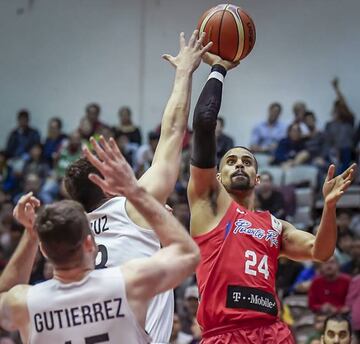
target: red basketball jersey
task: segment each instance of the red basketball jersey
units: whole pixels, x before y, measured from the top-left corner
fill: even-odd
[[[202,328],[204,337],[244,326],[252,326],[261,323],[265,324],[277,320],[280,305],[276,295],[275,280],[278,264],[278,257],[281,245],[282,223],[268,212],[249,211],[233,201],[225,215],[217,227],[205,234],[194,237],[201,250],[201,261],[196,272],[200,295],[200,301],[197,315],[199,324]]]

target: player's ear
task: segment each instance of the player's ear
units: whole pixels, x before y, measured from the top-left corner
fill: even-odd
[[[255,181],[255,185],[259,185],[261,182],[260,175],[258,174],[257,173]]]
[[[86,250],[90,252],[96,250],[96,245],[94,241],[94,239],[92,235],[88,234],[85,239],[83,244]]]
[[[220,182],[221,182],[221,174],[219,171],[216,175],[216,179]]]
[[[40,251],[45,258],[48,259],[48,255],[46,253],[46,251],[45,251],[41,241],[39,243],[39,247]]]

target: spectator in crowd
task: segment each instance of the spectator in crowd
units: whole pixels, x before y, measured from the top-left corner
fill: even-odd
[[[189,344],[191,343],[193,339],[192,335],[185,333],[181,330],[181,324],[179,316],[177,313],[174,313],[173,320],[173,326],[171,335],[170,340],[170,344]]]
[[[316,118],[314,113],[310,111],[306,111],[304,118],[304,122],[308,128],[309,132],[308,136],[305,141],[305,149],[310,153],[309,162],[317,166],[322,169],[327,168],[329,162],[325,158],[326,153],[325,148],[325,138],[323,132],[319,131],[316,126]]]
[[[273,153],[277,146],[280,140],[286,136],[286,125],[282,122],[279,119],[282,109],[281,105],[278,103],[273,103],[269,105],[268,114],[268,119],[254,127],[252,131],[251,137],[250,148],[254,153],[265,153],[269,154]]]
[[[323,335],[321,337],[321,344],[351,344],[352,336],[352,330],[350,322],[344,315],[332,315],[325,320],[324,331]]]
[[[234,142],[232,138],[224,133],[224,129],[225,123],[224,118],[218,116],[217,121],[216,129],[215,131],[217,146],[216,145],[217,151],[217,163],[219,163],[224,154],[231,148],[234,147]]]
[[[42,185],[48,176],[50,172],[50,170],[49,166],[45,161],[43,158],[43,148],[41,144],[39,143],[40,144],[35,144],[30,150],[29,155],[29,159],[26,161],[24,166],[22,175],[25,176],[29,174],[35,174],[40,178],[41,182]]]
[[[300,165],[306,162],[309,158],[309,154],[306,150],[304,141],[299,124],[295,123],[289,126],[288,130],[287,137],[281,140],[276,150],[275,149],[273,164],[280,165],[285,168]]]
[[[360,162],[360,122],[355,133],[354,138],[354,145],[356,161],[359,162]]]
[[[309,133],[309,129],[305,122],[305,115],[307,111],[307,107],[305,103],[301,101],[298,101],[294,103],[293,107],[294,119],[293,124],[298,124],[300,128],[302,137],[304,138],[308,137]]]
[[[349,210],[343,209],[338,212],[336,221],[337,221],[338,232],[341,233],[351,232],[352,231],[351,226],[352,218],[352,214]]]
[[[353,277],[351,281],[346,299],[346,305],[350,308],[351,314],[351,320],[353,329],[357,339],[360,344],[360,275],[358,275]]]
[[[53,160],[59,150],[66,139],[67,135],[62,132],[62,119],[55,117],[49,120],[48,125],[48,130],[46,139],[44,143],[43,149],[43,153],[44,157],[48,164],[52,167],[53,165]]]
[[[301,270],[298,274],[291,289],[294,293],[299,294],[307,294],[309,290],[313,280],[317,274],[318,269],[319,271],[320,264],[316,262],[309,262],[309,264],[305,264]]]
[[[313,332],[309,335],[307,339],[306,344],[320,344],[320,342],[321,336],[324,331],[325,319],[326,321],[327,316],[326,314],[319,312],[314,315],[314,327]]]
[[[0,184],[1,190],[7,193],[10,193],[15,190],[16,186],[16,179],[14,175],[11,167],[8,163],[8,161],[7,156],[5,151],[0,151]]]
[[[293,285],[297,275],[299,274],[303,266],[300,262],[293,261],[288,259],[284,257],[280,257],[278,263],[278,270],[276,276],[276,287],[278,292],[278,296],[281,298],[289,295],[291,291],[292,285]]]
[[[193,319],[192,327],[191,325],[191,330],[193,338],[193,339],[190,344],[198,344],[200,343],[202,338],[202,334],[200,326],[195,316]]]
[[[135,170],[136,174],[138,178],[149,168],[152,162],[157,145],[159,141],[160,136],[161,135],[153,131],[148,133],[148,143],[146,144],[141,145],[138,150],[136,155]]]
[[[129,142],[132,143],[137,144],[139,147],[142,143],[142,141],[141,132],[139,128],[133,124],[132,117],[132,113],[130,108],[125,106],[120,108],[118,113],[119,119],[119,125],[114,128],[116,136],[118,137],[123,135],[127,137]]]
[[[188,334],[192,335],[192,329],[194,317],[195,319],[198,307],[198,302],[199,294],[197,285],[191,285],[193,286],[189,286],[185,289],[184,300],[184,312],[185,312],[181,318],[182,326],[183,331]]]
[[[33,145],[40,143],[40,135],[38,131],[29,125],[30,121],[30,113],[26,110],[20,110],[17,115],[18,126],[11,132],[7,142],[6,153],[9,158],[23,158],[29,151]]]
[[[97,133],[100,128],[105,125],[99,120],[101,110],[100,106],[96,103],[91,103],[86,106],[85,112],[85,116],[81,119],[79,129],[82,138],[87,139],[87,140],[96,133]]]
[[[335,255],[340,265],[341,267],[351,261],[351,252],[354,235],[350,231],[347,231],[343,232],[339,232],[338,235],[336,248],[335,253]]]
[[[131,143],[129,140],[128,136],[123,134],[120,134],[120,135],[116,137],[116,141],[119,148],[121,152],[124,156],[128,163],[134,168],[136,154],[139,147],[137,143]]]
[[[332,84],[337,96],[337,100],[334,102],[333,111],[333,119],[325,125],[326,146],[328,150],[328,155],[336,166],[339,166],[339,174],[350,165],[352,156],[354,129],[354,116],[349,109],[345,99],[339,88],[339,83],[338,79],[334,79]]]
[[[261,173],[260,178],[261,183],[257,186],[257,190],[256,194],[258,201],[259,208],[262,210],[267,210],[276,217],[282,219],[286,219],[286,213],[284,207],[284,198],[281,192],[277,190],[273,183],[273,177],[269,172],[265,171]]]
[[[342,266],[341,271],[345,273],[349,274],[353,276],[360,274],[360,237],[354,237],[352,241],[351,246],[350,252],[351,260],[347,263]]]
[[[58,153],[56,160],[55,169],[57,178],[60,179],[65,175],[65,170],[69,165],[80,157],[82,153],[81,150],[81,137],[78,131],[74,131],[69,137],[68,143],[64,145]]]
[[[348,275],[340,273],[340,267],[334,255],[332,258],[320,265],[320,276],[315,277],[310,287],[308,296],[309,298],[309,307],[314,312],[318,312],[320,311],[328,314],[339,313],[346,313],[350,310],[345,304],[346,297],[351,278]]]

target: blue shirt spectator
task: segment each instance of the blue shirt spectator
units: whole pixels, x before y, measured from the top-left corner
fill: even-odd
[[[43,148],[43,154],[44,158],[49,165],[53,167],[53,160],[56,154],[60,149],[62,145],[67,137],[67,135],[63,134],[61,130],[62,130],[62,123],[61,119],[57,118],[53,118],[49,120],[48,129],[48,133]]]
[[[9,158],[17,157],[21,157],[30,150],[33,145],[40,143],[40,137],[39,132],[35,129],[30,127],[29,124],[30,116],[28,110],[20,110],[17,116],[18,123],[18,127],[13,130],[10,135],[8,139],[7,144],[6,153]]]
[[[286,136],[286,126],[283,122],[279,121],[279,117],[282,109],[280,103],[272,103],[269,107],[268,117],[267,121],[262,122],[253,129],[251,137],[250,148],[254,152],[272,153],[276,148],[278,143],[282,138]]]

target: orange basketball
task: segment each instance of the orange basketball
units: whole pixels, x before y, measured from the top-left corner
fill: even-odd
[[[206,35],[204,45],[210,41],[214,42],[210,52],[215,54],[228,61],[238,61],[244,58],[250,53],[254,46],[256,38],[256,34],[254,22],[248,14],[238,6],[227,4],[220,4],[206,11],[201,17],[198,24],[199,34],[205,31]]]

